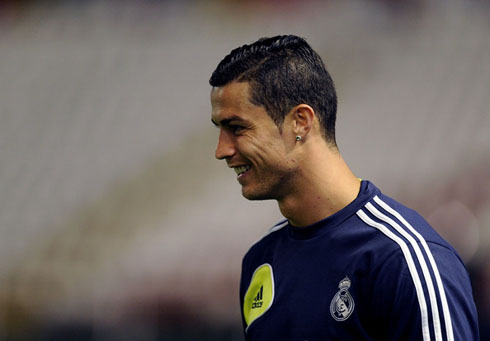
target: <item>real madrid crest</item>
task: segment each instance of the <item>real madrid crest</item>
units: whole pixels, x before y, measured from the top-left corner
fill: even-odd
[[[333,318],[337,321],[345,321],[352,313],[354,309],[355,305],[354,301],[348,290],[351,285],[350,278],[346,277],[341,280],[338,286],[340,290],[336,293],[331,302],[330,307],[330,311]]]

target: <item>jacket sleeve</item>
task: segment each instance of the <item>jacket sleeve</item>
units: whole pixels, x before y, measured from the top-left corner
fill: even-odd
[[[395,340],[479,340],[478,331],[477,316],[468,275],[461,261],[454,251],[443,246],[435,244],[428,244],[434,261],[425,255],[423,262],[414,261],[411,268],[402,252],[396,252],[392,255],[377,269],[373,289],[371,306],[373,310],[373,322],[379,329],[375,331],[376,339]],[[424,273],[421,263],[425,263],[427,271]]]
[[[436,244],[429,244],[438,266],[447,300],[454,340],[479,340],[478,318],[471,285],[467,271],[461,259],[451,250]]]

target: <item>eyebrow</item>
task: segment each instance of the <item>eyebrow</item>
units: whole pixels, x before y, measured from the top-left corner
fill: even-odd
[[[229,125],[231,121],[237,121],[240,123],[246,123],[247,121],[238,116],[235,115],[217,122],[212,118],[211,120],[213,124],[217,127],[222,126],[227,126]]]

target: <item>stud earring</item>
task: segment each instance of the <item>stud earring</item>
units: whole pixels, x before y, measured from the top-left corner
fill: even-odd
[[[302,139],[302,137],[298,135],[296,137],[296,141],[301,141]]]

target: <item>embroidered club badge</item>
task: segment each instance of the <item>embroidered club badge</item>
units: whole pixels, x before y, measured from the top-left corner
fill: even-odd
[[[343,321],[347,320],[352,313],[354,309],[355,305],[354,301],[348,290],[351,285],[350,278],[346,277],[341,280],[338,286],[340,290],[336,293],[331,302],[330,307],[330,311],[333,318],[337,321]]]

